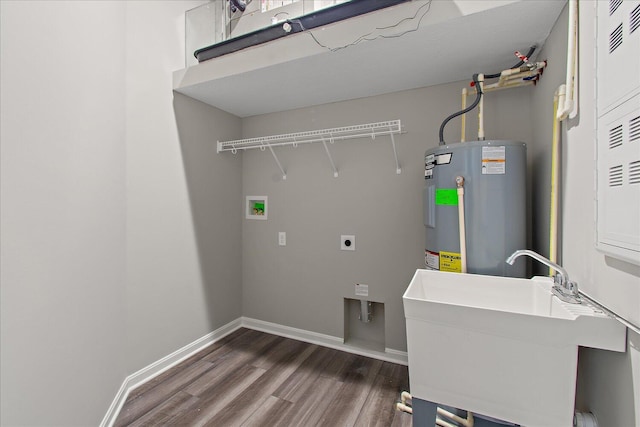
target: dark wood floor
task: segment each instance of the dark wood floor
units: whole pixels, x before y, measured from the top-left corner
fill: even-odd
[[[178,365],[132,391],[116,421],[115,426],[166,425],[261,426],[411,426],[411,415],[395,411],[394,406],[402,390],[408,390],[408,372],[407,367],[243,328],[215,343]]]

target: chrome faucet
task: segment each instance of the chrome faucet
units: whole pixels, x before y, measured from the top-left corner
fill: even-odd
[[[515,259],[523,255],[529,256],[556,271],[554,278],[554,285],[552,288],[553,293],[564,302],[580,304],[581,300],[578,289],[578,284],[570,280],[567,272],[565,269],[537,253],[530,250],[517,250],[505,260],[508,264],[513,265]]]

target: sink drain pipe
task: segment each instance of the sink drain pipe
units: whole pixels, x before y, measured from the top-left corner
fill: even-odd
[[[364,323],[369,323],[371,322],[373,317],[372,308],[372,302],[364,300],[360,300],[360,309],[359,320]]]

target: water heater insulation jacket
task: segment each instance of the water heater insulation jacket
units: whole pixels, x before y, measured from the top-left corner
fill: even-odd
[[[522,142],[506,140],[487,140],[443,145],[425,151],[425,184],[423,196],[425,235],[425,266],[432,269],[463,272],[462,251],[466,248],[466,272],[503,276],[524,277],[526,272],[523,264],[512,266],[505,263],[505,259],[516,250],[526,247],[526,145]],[[464,222],[460,221],[457,177],[464,177]],[[465,237],[461,246],[461,230]]]

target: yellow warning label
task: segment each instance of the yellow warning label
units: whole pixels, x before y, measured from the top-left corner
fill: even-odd
[[[460,253],[456,253],[440,251],[440,271],[455,272],[462,272],[461,263],[461,257]]]

